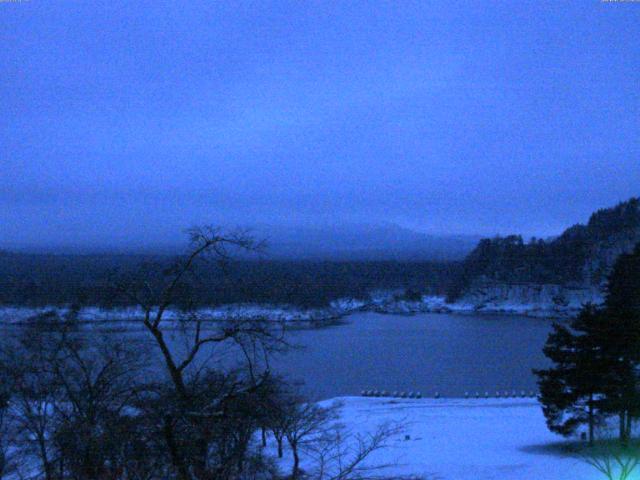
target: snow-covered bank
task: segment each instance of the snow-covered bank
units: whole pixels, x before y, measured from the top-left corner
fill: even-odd
[[[336,322],[345,315],[355,310],[338,309],[333,307],[318,309],[303,309],[290,306],[280,306],[249,304],[239,304],[237,305],[227,305],[215,308],[203,308],[198,310],[198,317],[207,322],[214,323],[228,318],[249,319],[256,319],[260,318],[275,321],[284,322],[290,326],[310,327],[328,325]],[[104,327],[126,329],[139,324],[144,315],[143,309],[132,307],[107,309],[96,307],[83,307],[77,314],[78,321],[82,323],[99,325]],[[0,325],[28,323],[41,315],[53,313],[63,316],[68,315],[69,307],[40,307],[36,308],[28,307],[6,306],[0,308]],[[164,320],[177,323],[182,318],[187,318],[185,314],[177,310],[167,310],[164,314]]]
[[[524,296],[520,297],[512,295],[467,295],[457,302],[447,303],[443,296],[423,296],[418,300],[408,300],[395,295],[386,294],[372,295],[371,301],[363,305],[360,309],[392,314],[439,313],[451,313],[468,314],[473,313],[504,314],[552,318],[568,318],[576,315],[585,303],[589,302],[600,303],[603,298],[597,294],[585,295],[564,296],[561,302],[558,295],[548,299],[544,296]],[[505,288],[505,292],[512,291]]]
[[[455,305],[466,305],[477,311],[499,312],[539,316],[568,317],[577,314],[584,304],[589,303],[599,304],[604,301],[602,289],[593,286],[521,283],[502,284],[498,283],[485,283],[468,289],[462,297]]]
[[[390,447],[374,453],[368,461],[369,465],[392,464],[381,472],[389,477],[412,476],[430,480],[542,480],[593,479],[601,478],[595,470],[578,458],[562,451],[561,444],[564,440],[548,431],[539,404],[533,399],[478,399],[469,400],[455,399],[394,399],[346,397],[338,399],[343,403],[340,420],[355,433],[366,434],[385,422],[397,422],[406,424],[405,432],[391,441]]]
[[[582,303],[577,300],[562,304],[552,303],[517,303],[508,298],[491,300],[468,298],[456,303],[447,303],[442,296],[423,296],[417,300],[407,300],[396,292],[373,292],[368,300],[356,299],[342,299],[334,301],[326,308],[304,308],[288,305],[236,304],[199,309],[198,314],[207,321],[214,322],[227,318],[253,319],[258,318],[284,322],[292,327],[319,327],[334,324],[347,315],[357,312],[370,311],[379,313],[408,315],[422,313],[444,313],[461,314],[480,313],[503,314],[558,318],[569,317],[578,313]],[[136,307],[107,309],[96,307],[83,307],[78,314],[79,321],[112,328],[127,329],[143,317],[143,311]],[[56,312],[63,316],[70,310],[66,307],[44,307],[2,306],[0,310],[0,325],[25,323],[47,312]],[[165,320],[178,321],[183,314],[176,310],[168,310],[165,314]]]

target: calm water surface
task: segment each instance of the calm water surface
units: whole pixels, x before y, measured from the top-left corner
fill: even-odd
[[[541,349],[551,328],[550,320],[504,315],[476,315],[420,314],[412,316],[378,314],[366,312],[348,316],[345,324],[319,329],[297,330],[289,333],[289,341],[302,347],[271,359],[271,371],[304,383],[303,389],[306,394],[316,399],[358,394],[365,389],[396,391],[420,391],[424,395],[461,396],[465,393],[507,391],[536,390],[536,381],[530,369],[548,365]],[[207,356],[209,362],[216,358],[223,367],[238,362],[237,352],[211,346]],[[116,333],[126,342],[141,341],[155,348],[146,333],[139,332]],[[167,332],[167,339],[176,347],[183,347],[185,338],[179,331]],[[16,332],[6,328],[2,333],[10,337]]]
[[[407,316],[361,313],[348,317],[348,324],[323,329],[292,332],[292,341],[305,347],[273,361],[274,369],[290,378],[304,381],[306,393],[320,398],[356,394],[365,389],[416,391],[431,395],[437,392],[444,396],[462,396],[466,392],[491,392],[509,390],[534,390],[536,385],[531,369],[548,365],[541,351],[552,324],[548,320],[511,316],[427,314]]]

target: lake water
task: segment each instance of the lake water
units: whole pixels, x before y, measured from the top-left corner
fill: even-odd
[[[411,316],[380,314],[367,312],[348,316],[344,324],[318,329],[295,330],[289,333],[289,341],[302,347],[271,359],[271,371],[304,383],[302,389],[310,398],[318,399],[357,394],[368,389],[405,392],[420,391],[423,395],[462,396],[467,392],[472,393],[536,390],[536,380],[530,369],[548,365],[541,349],[551,328],[551,321],[537,318],[505,315],[418,314]],[[219,346],[210,346],[203,354],[209,360],[218,359],[222,367],[237,363],[238,353]],[[126,342],[142,341],[155,348],[147,333],[139,331],[117,334]],[[178,331],[167,331],[167,338],[175,349],[184,346],[184,336]],[[2,333],[10,338],[14,332],[10,327]]]
[[[292,341],[305,347],[273,361],[274,370],[294,379],[304,381],[306,393],[318,398],[357,394],[366,389],[394,391],[421,391],[424,395],[461,396],[465,393],[505,391],[536,390],[536,380],[530,369],[548,365],[541,349],[551,328],[551,321],[535,318],[500,315],[474,315],[420,314],[412,316],[360,313],[347,317],[348,324],[323,329],[292,332]]]

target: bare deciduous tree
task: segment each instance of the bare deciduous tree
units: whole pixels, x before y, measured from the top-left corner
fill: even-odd
[[[288,443],[291,448],[293,459],[291,478],[295,480],[299,477],[300,471],[300,456],[301,450],[318,440],[318,435],[321,435],[329,427],[329,423],[335,419],[338,406],[337,404],[329,408],[323,408],[313,403],[296,401],[295,400],[287,406],[282,416],[283,430]]]
[[[290,478],[294,480],[304,477],[320,480],[346,480],[372,478],[374,473],[389,465],[367,464],[366,460],[375,452],[388,446],[388,442],[404,429],[400,423],[388,423],[380,426],[371,434],[355,434],[338,422],[339,412],[342,406],[341,402],[335,402],[326,407],[305,401],[295,394],[285,393],[277,398],[277,403],[271,407],[270,427],[278,444],[278,456],[282,457],[281,437],[286,438],[293,458]],[[308,460],[312,470],[308,472],[302,472],[301,459],[303,453]]]
[[[386,467],[393,466],[395,463],[371,463],[371,455],[378,451],[389,447],[391,440],[401,434],[405,428],[399,423],[386,423],[378,426],[372,433],[355,433],[338,424],[334,424],[313,442],[309,444],[308,451],[315,469],[310,473],[310,477],[319,480],[363,480],[385,477],[381,473]]]
[[[228,318],[222,321],[209,318],[199,309],[194,287],[198,280],[198,270],[210,260],[225,264],[236,251],[259,251],[263,246],[243,231],[227,233],[211,227],[189,229],[190,249],[187,255],[178,258],[172,266],[161,270],[160,275],[149,273],[153,268],[119,282],[119,292],[140,307],[143,313],[142,323],[158,348],[172,386],[171,391],[165,390],[154,404],[160,408],[155,413],[160,415],[165,446],[180,479],[185,480],[209,478],[215,470],[217,477],[232,477],[231,471],[242,470],[241,462],[256,424],[256,410],[245,416],[237,414],[249,403],[255,402],[270,376],[268,360],[270,353],[286,348],[283,325],[260,318]],[[246,362],[246,376],[229,372],[213,372],[203,359],[208,359],[210,346],[234,344]],[[177,322],[187,346],[184,350],[175,348],[166,338],[167,331],[175,328]],[[229,425],[233,425],[233,431],[228,430]]]
[[[259,446],[257,436],[261,430],[265,444],[267,428],[274,433],[281,457],[285,438],[293,454],[292,479],[302,478],[301,453],[319,462],[313,476],[321,480],[345,480],[364,478],[364,460],[390,437],[392,429],[383,429],[370,436],[352,435],[336,424],[337,406],[326,408],[303,400],[287,382],[270,374],[270,354],[287,349],[283,324],[260,318],[212,318],[200,309],[194,287],[207,258],[225,263],[235,249],[254,250],[260,246],[242,232],[223,236],[218,229],[206,228],[190,230],[191,250],[168,268],[148,266],[118,282],[118,291],[141,307],[143,332],[147,333],[155,354],[146,356],[135,339],[124,341],[117,336],[101,336],[95,329],[83,327],[78,321],[78,307],[65,317],[49,311],[30,322],[12,349],[4,350],[0,363],[0,379],[9,392],[0,391],[0,478],[6,470],[8,450],[15,453],[22,468],[12,477],[39,480],[265,480],[279,477],[276,464]],[[237,365],[221,366],[215,346],[232,348],[236,353]],[[184,342],[183,349],[176,345],[175,331]],[[10,436],[4,436],[4,425],[9,425]]]
[[[54,480],[55,451],[50,441],[54,430],[56,405],[60,400],[60,385],[51,367],[60,350],[64,335],[64,325],[61,332],[52,314],[46,313],[33,320],[22,333],[17,341],[17,345],[5,346],[0,366],[11,387],[11,395],[7,411],[7,420],[12,426],[14,433],[12,440],[17,447],[17,454],[23,459],[23,463],[31,464],[36,463],[46,480]]]
[[[21,467],[17,473],[19,477],[42,478],[47,480],[117,478],[123,472],[129,472],[125,478],[151,478],[153,457],[151,450],[140,451],[144,437],[138,427],[137,413],[132,410],[132,401],[141,387],[144,358],[138,346],[133,348],[114,337],[98,335],[95,331],[76,332],[61,318],[55,319],[49,315],[44,322],[39,319],[27,327],[15,347],[3,351],[1,364],[3,375],[11,386],[7,419],[12,430],[11,442],[16,461]]]
[[[58,358],[53,364],[53,369],[60,385],[62,402],[56,403],[56,422],[54,439],[59,458],[58,463],[59,467],[70,473],[73,478],[117,478],[119,472],[125,470],[130,460],[134,458],[128,449],[134,441],[135,425],[130,420],[132,399],[137,396],[142,388],[139,384],[144,358],[139,352],[109,338],[93,339],[89,345],[80,345],[76,342],[65,342]],[[126,424],[131,428],[123,428]]]

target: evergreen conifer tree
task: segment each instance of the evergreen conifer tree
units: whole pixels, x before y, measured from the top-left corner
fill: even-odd
[[[580,425],[588,424],[589,442],[593,442],[595,425],[604,417],[600,406],[603,387],[601,381],[602,372],[606,370],[597,352],[598,348],[593,332],[598,331],[603,320],[601,312],[592,305],[587,305],[575,319],[567,326],[555,323],[543,351],[553,364],[551,368],[533,371],[539,378],[540,400],[543,406],[543,412],[550,430],[565,436],[573,434]]]
[[[603,407],[610,412],[619,416],[620,441],[627,442],[631,435],[632,421],[640,416],[640,391],[639,387],[640,371],[640,243],[631,254],[622,254],[616,262],[609,278],[604,309],[606,320],[600,333],[602,353],[609,367],[604,380],[606,387],[606,400]]]
[[[606,300],[602,308],[587,304],[577,317],[566,326],[555,323],[544,347],[544,354],[554,363],[550,368],[533,371],[539,377],[540,399],[549,429],[566,436],[574,433],[581,424],[589,425],[589,439],[593,442],[594,426],[607,416],[615,415],[619,416],[619,434],[621,442],[626,443],[631,435],[633,420],[640,417],[640,244],[632,253],[619,256],[609,278]]]

